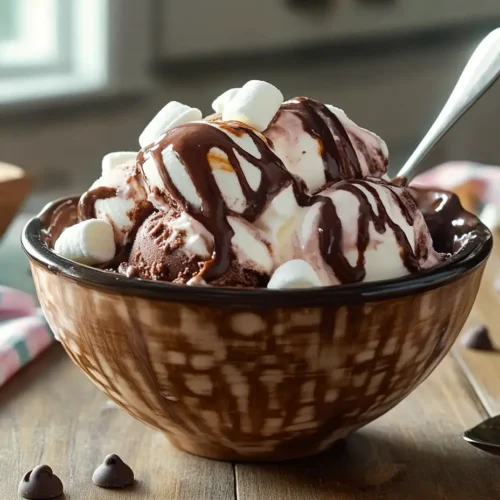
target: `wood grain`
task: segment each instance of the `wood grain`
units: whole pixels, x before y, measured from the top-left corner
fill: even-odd
[[[484,324],[488,326],[492,340],[496,347],[496,352],[474,351],[463,346],[458,342],[453,351],[454,355],[466,374],[485,408],[490,415],[500,414],[500,323],[499,319],[500,309],[500,290],[496,290],[495,284],[500,278],[500,233],[497,233],[493,251],[484,273],[482,283],[473,309],[463,330],[475,325]]]
[[[477,451],[461,439],[462,431],[476,423],[484,416],[454,360],[449,355],[432,376],[408,398],[388,414],[351,437],[326,454],[307,460],[269,466],[237,465],[236,470],[238,498],[242,500],[371,500],[375,499],[394,500],[449,500],[498,499],[500,495],[500,477],[498,473],[498,459]]]
[[[0,162],[0,237],[1,237],[15,215],[20,206],[24,200],[31,187],[31,181],[27,174],[21,168],[8,164]]]
[[[206,460],[180,452],[169,445],[164,436],[136,421],[108,401],[69,360],[59,346],[55,346],[20,374],[0,392],[0,500],[17,500],[17,486],[23,474],[37,464],[48,463],[64,483],[67,500],[102,500],[122,498],[156,500],[234,500],[234,473],[232,464]],[[99,489],[91,481],[92,473],[107,453],[117,453],[132,467],[138,480],[136,487],[128,494]]]

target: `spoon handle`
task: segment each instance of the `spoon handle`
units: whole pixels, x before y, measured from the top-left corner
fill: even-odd
[[[408,182],[416,175],[418,166],[439,141],[453,126],[494,83],[500,75],[500,29],[496,29],[483,40],[471,57],[445,106],[430,129],[414,152],[399,172],[397,177],[404,177]]]

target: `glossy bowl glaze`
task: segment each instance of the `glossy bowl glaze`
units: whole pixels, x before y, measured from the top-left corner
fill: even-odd
[[[38,296],[49,323],[72,360],[115,402],[139,420],[163,432],[175,446],[192,453],[216,459],[264,461],[290,459],[315,454],[393,408],[428,376],[451,347],[466,320],[475,299],[492,241],[489,231],[468,213],[463,216],[467,224],[452,237],[453,257],[445,265],[417,276],[382,282],[305,290],[276,291],[190,287],[130,278],[76,264],[54,254],[44,243],[43,231],[54,204],[28,223],[23,233],[23,245],[30,258]]]

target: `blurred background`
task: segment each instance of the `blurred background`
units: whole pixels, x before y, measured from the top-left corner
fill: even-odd
[[[137,137],[156,112],[169,100],[177,100],[211,113],[210,102],[227,88],[240,86],[249,79],[266,79],[281,89],[287,99],[302,94],[341,107],[359,124],[380,134],[388,143],[391,153],[391,170],[393,174],[416,145],[441,108],[475,46],[487,32],[500,25],[500,0],[295,0],[115,0],[0,0],[0,160],[23,166],[35,179],[35,194],[28,200],[27,210],[38,210],[44,202],[59,195],[81,192],[99,175],[102,156],[111,151],[138,149]],[[500,165],[500,85],[491,91],[451,133],[429,159],[428,166],[450,160],[471,160]]]

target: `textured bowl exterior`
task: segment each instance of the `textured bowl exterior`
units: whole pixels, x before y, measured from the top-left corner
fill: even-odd
[[[310,307],[251,305],[200,304],[121,293],[120,288],[101,287],[67,277],[33,260],[31,265],[39,298],[48,321],[70,357],[100,389],[136,418],[166,434],[172,443],[188,452],[216,459],[261,461],[290,459],[315,454],[391,409],[424,380],[448,351],[459,333],[473,305],[486,260],[456,280],[425,291],[383,299]]]

